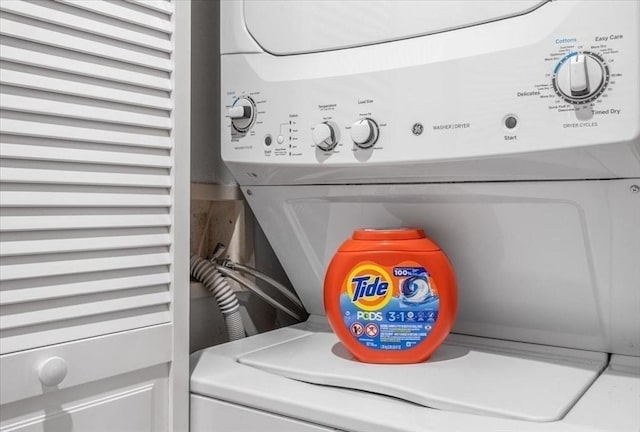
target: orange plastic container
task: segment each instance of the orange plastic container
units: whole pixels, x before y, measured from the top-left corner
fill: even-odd
[[[360,361],[370,363],[417,363],[427,360],[445,339],[453,326],[457,310],[457,289],[454,271],[447,257],[437,244],[426,237],[422,229],[401,228],[397,229],[362,229],[354,231],[353,236],[342,244],[329,265],[324,282],[324,307],[332,329],[348,350]]]

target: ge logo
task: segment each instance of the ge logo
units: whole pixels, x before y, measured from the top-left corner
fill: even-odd
[[[423,125],[420,123],[415,123],[412,127],[412,133],[417,136],[422,134],[422,133],[424,129]]]

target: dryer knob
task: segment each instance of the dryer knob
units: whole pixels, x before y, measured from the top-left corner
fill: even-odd
[[[332,122],[325,122],[315,126],[312,133],[312,138],[314,142],[319,149],[323,151],[330,151],[337,145],[339,137],[338,134],[338,127]]]
[[[554,78],[553,82],[556,93],[566,101],[573,104],[583,104],[591,102],[599,97],[606,87],[608,80],[608,69],[601,58],[593,53],[585,52],[579,52],[571,55],[562,61],[558,66],[554,74]]]
[[[352,124],[350,131],[352,139],[356,146],[363,149],[371,148],[376,142],[378,140],[379,132],[378,124],[373,120],[369,118],[364,118]]]

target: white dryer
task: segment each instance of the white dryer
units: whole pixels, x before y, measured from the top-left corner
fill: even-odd
[[[192,356],[191,431],[298,431],[410,432],[478,430],[503,431],[640,431],[640,102],[640,1],[308,1],[223,1],[221,11],[222,97],[227,116],[223,119],[222,153],[311,317],[305,323],[199,351]],[[357,227],[420,226],[446,251],[458,275],[460,308],[453,334],[429,361],[414,365],[373,365],[354,361],[331,332],[324,316],[322,290],[325,268],[339,245]]]

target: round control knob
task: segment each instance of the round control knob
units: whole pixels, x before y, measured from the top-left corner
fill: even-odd
[[[371,148],[377,141],[379,133],[379,129],[377,123],[373,120],[369,118],[364,118],[352,124],[350,131],[351,137],[356,146],[363,149]]]
[[[312,133],[312,138],[314,142],[319,149],[323,151],[330,151],[337,145],[339,138],[337,125],[332,122],[325,122],[315,126]]]
[[[256,116],[256,112],[255,105],[252,99],[248,98],[237,98],[231,108],[227,109],[227,115],[231,120],[232,126],[239,132],[247,132],[254,124]]]
[[[559,62],[554,71],[552,81],[556,94],[566,101],[572,104],[585,104],[596,100],[604,91],[608,83],[609,77],[609,73],[608,68],[602,58],[596,54],[589,52],[576,52],[568,55]]]

